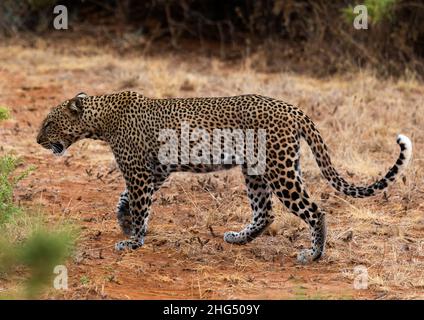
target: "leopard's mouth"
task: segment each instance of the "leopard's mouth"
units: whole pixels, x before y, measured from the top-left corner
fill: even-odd
[[[55,142],[50,144],[51,149],[54,155],[58,156],[62,156],[65,153],[66,149],[64,145],[60,142]]]
[[[42,147],[48,150],[52,151],[53,154],[57,156],[63,156],[66,151],[67,146],[63,141],[51,142],[47,140],[42,140],[44,141],[37,141]]]

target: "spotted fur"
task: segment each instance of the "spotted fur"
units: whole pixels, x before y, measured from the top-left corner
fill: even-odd
[[[401,149],[400,156],[385,176],[369,186],[356,186],[349,183],[336,171],[331,162],[328,150],[317,128],[308,116],[295,106],[270,98],[257,95],[246,95],[230,97],[173,99],[150,99],[132,91],[92,97],[82,93],[54,108],[44,120],[37,138],[38,143],[57,154],[61,154],[73,143],[83,138],[101,139],[109,144],[125,180],[127,189],[122,193],[117,208],[118,219],[124,232],[130,238],[116,243],[116,250],[135,249],[141,246],[144,242],[153,194],[172,172],[185,171],[202,173],[231,168],[237,164],[161,164],[158,160],[158,151],[161,146],[158,137],[160,129],[181,130],[181,122],[190,123],[190,128],[199,127],[211,134],[214,129],[265,129],[267,134],[266,145],[266,168],[262,175],[249,175],[246,165],[241,165],[253,214],[252,222],[239,232],[225,232],[224,239],[227,243],[243,244],[250,242],[263,232],[274,220],[271,197],[273,193],[294,214],[306,222],[311,230],[312,247],[301,252],[298,257],[299,262],[304,263],[318,259],[324,254],[326,233],[325,212],[311,199],[302,182],[299,160],[300,139],[304,138],[310,147],[324,178],[338,191],[353,197],[366,197],[374,195],[388,187],[408,164],[412,154],[412,144],[406,136],[399,135],[397,141]],[[180,153],[177,158],[182,162]]]

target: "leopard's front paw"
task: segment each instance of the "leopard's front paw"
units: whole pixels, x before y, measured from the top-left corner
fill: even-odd
[[[130,250],[134,250],[140,247],[144,244],[144,240],[138,240],[140,241],[132,240],[122,240],[124,241],[120,241],[115,244],[115,248],[117,251],[121,251],[129,249]]]

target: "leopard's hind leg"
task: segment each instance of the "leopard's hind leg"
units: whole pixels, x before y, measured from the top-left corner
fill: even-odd
[[[307,223],[310,229],[312,246],[310,249],[302,250],[298,256],[298,262],[303,264],[320,259],[324,255],[326,236],[326,231],[325,212],[319,208],[317,204],[312,201],[303,185],[299,170],[299,159],[287,159],[279,165],[269,168],[266,176],[272,189],[281,202],[294,214],[299,217]]]
[[[244,244],[253,240],[259,235],[273,222],[274,218],[272,211],[272,194],[271,190],[264,180],[262,176],[254,175],[248,175],[247,170],[243,169],[247,190],[247,192],[253,214],[252,222],[239,232],[229,231],[224,234],[224,240],[229,243],[240,244]]]

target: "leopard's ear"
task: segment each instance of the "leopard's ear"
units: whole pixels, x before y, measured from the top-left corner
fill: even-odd
[[[79,92],[81,93],[77,94],[75,98],[82,98],[80,99],[85,98],[89,96],[85,93],[83,92]]]
[[[82,92],[78,94],[75,97],[69,101],[68,108],[72,116],[78,116],[82,114],[83,110],[82,99],[83,99],[89,96],[86,93]]]

